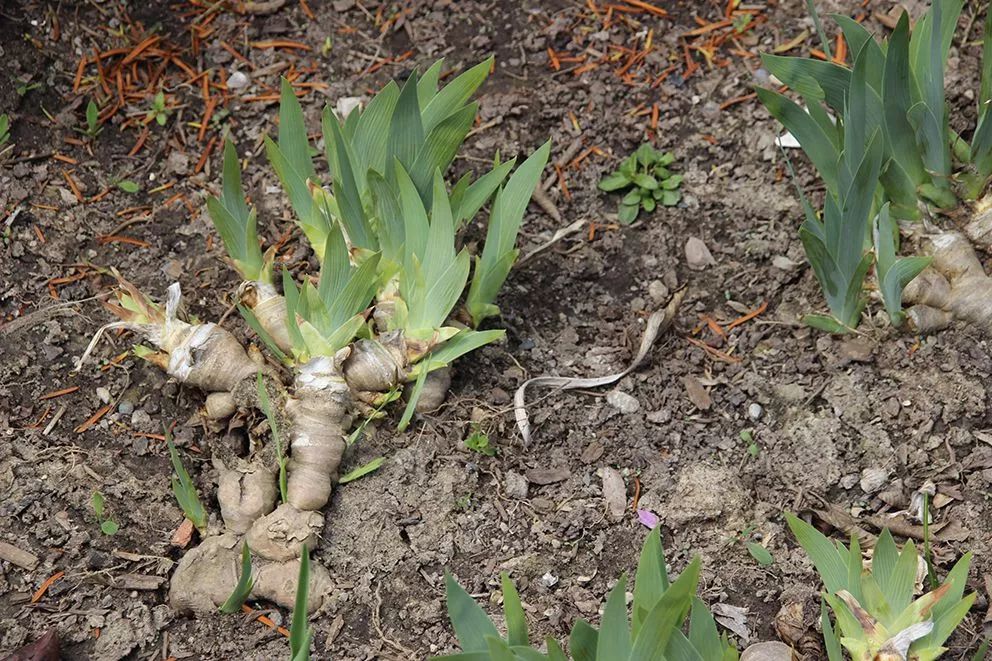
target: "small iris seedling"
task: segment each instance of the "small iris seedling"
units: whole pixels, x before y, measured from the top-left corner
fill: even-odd
[[[808,553],[824,584],[821,623],[829,661],[843,661],[842,648],[846,649],[853,661],[930,661],[941,656],[946,650],[942,645],[966,616],[976,598],[976,594],[964,595],[971,554],[965,554],[955,565],[938,588],[913,600],[919,561],[918,552],[911,541],[900,552],[888,530],[883,530],[876,543],[869,570],[864,569],[861,549],[857,538],[853,535],[850,546],[832,542],[815,528],[790,514],[785,514],[788,524],[799,543]],[[832,623],[827,612],[827,605],[834,616]]]
[[[202,534],[206,530],[207,520],[207,513],[199,499],[196,489],[187,471],[183,465],[173,442],[171,434],[167,428],[165,433],[171,461],[175,474],[172,478],[172,490],[184,514]]]
[[[1,147],[8,142],[10,137],[9,128],[9,118],[7,114],[0,114],[0,147]]]
[[[91,497],[90,504],[96,518],[100,525],[100,529],[103,534],[108,536],[116,534],[119,529],[119,524],[109,517],[104,518],[105,510],[105,501],[104,497],[100,491],[94,491]]]
[[[309,552],[304,551],[301,557],[296,592],[295,604],[292,614],[289,639],[291,651],[290,661],[308,661],[310,657],[310,650],[312,639],[312,634],[308,621],[308,600],[310,584],[310,563]]]
[[[683,175],[671,172],[670,167],[675,162],[675,156],[670,152],[661,153],[645,142],[634,153],[624,160],[618,169],[604,178],[598,185],[601,190],[609,192],[625,192],[618,210],[618,217],[623,224],[630,224],[635,221],[641,210],[650,213],[654,211],[657,205],[674,206],[682,199],[679,189],[683,180]]]
[[[219,608],[222,613],[229,614],[235,613],[240,611],[242,606],[249,597],[253,586],[251,554],[247,541],[242,546],[242,552],[241,567],[238,582],[230,596]]]
[[[834,332],[846,332],[858,325],[865,302],[865,281],[873,264],[881,296],[893,326],[909,320],[911,328],[925,333],[945,326],[953,319],[962,319],[992,332],[992,289],[970,245],[957,232],[941,232],[932,238],[933,270],[925,257],[897,258],[899,233],[896,221],[952,216],[968,238],[986,247],[992,244],[992,199],[984,195],[992,177],[992,12],[987,12],[983,44],[984,65],[978,99],[978,122],[969,142],[950,129],[944,90],[944,70],[963,0],[940,0],[910,29],[909,16],[904,12],[888,41],[878,41],[866,28],[846,16],[834,15],[854,56],[853,66],[804,58],[762,55],[764,67],[801,97],[801,105],[770,89],[756,90],[769,112],[796,138],[823,180],[827,193],[821,216],[803,199],[806,218],[799,232],[808,258],[827,299],[830,314],[807,317],[809,324]],[[903,312],[903,292],[916,305]]]
[[[714,618],[696,594],[701,562],[696,558],[673,583],[668,578],[659,529],[655,528],[647,537],[637,568],[631,613],[629,619],[626,604],[626,577],[622,577],[608,596],[599,630],[580,619],[573,626],[569,640],[569,653],[573,659],[583,661],[643,661],[649,659],[704,659],[708,661],[736,661],[739,657],[737,650],[718,632]],[[555,639],[546,638],[546,655],[530,647],[525,616],[515,587],[504,573],[502,581],[507,636],[503,638],[483,609],[448,575],[446,579],[448,610],[462,653],[434,659],[462,659],[504,661],[543,659],[562,661],[568,659]]]

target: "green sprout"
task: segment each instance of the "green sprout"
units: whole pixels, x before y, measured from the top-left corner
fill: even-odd
[[[80,133],[92,139],[96,138],[102,131],[102,127],[99,120],[99,108],[94,100],[90,99],[87,104],[85,111],[85,123],[84,127],[75,129]]]
[[[676,160],[674,154],[670,152],[660,153],[649,144],[645,143],[621,163],[618,169],[600,180],[599,189],[609,192],[626,192],[619,205],[618,216],[622,224],[631,224],[636,220],[641,210],[651,214],[659,204],[665,206],[675,206],[681,199],[680,189],[684,176],[671,172],[670,167]]]
[[[310,657],[310,648],[312,640],[312,633],[307,619],[310,569],[309,551],[304,547],[301,558],[294,609],[292,615],[290,634],[291,661],[307,661]]]
[[[10,128],[9,118],[7,114],[0,114],[0,148],[9,141],[10,137],[9,127]]]
[[[167,105],[166,99],[163,91],[159,91],[153,98],[152,105],[146,116],[146,121],[150,122],[154,119],[161,127],[165,125],[171,112]]]
[[[183,465],[172,439],[171,432],[166,428],[165,435],[172,465],[175,473],[172,478],[172,490],[185,516],[201,533],[205,532],[207,524],[207,513],[199,499],[198,494],[189,474]]]
[[[866,302],[865,281],[874,265],[878,288],[892,325],[900,326],[908,319],[901,302],[904,288],[931,263],[926,257],[897,257],[900,239],[896,220],[914,220],[939,213],[956,214],[983,194],[992,176],[992,12],[987,12],[984,31],[982,80],[978,96],[978,122],[969,144],[951,129],[944,91],[944,69],[964,0],[940,0],[911,27],[909,16],[904,11],[889,39],[882,42],[849,16],[832,15],[852,48],[853,66],[804,58],[762,54],[763,66],[800,96],[800,104],[769,88],[755,90],[768,111],[793,135],[817,171],[826,189],[823,211],[818,214],[800,192],[806,216],[799,233],[810,264],[826,298],[829,314],[808,315],[805,320],[812,326],[835,333],[851,332],[858,324]],[[828,47],[819,17],[810,2],[820,39]]]
[[[229,597],[219,608],[222,613],[229,614],[235,613],[240,611],[242,606],[247,600],[250,595],[253,585],[251,554],[246,540],[242,546],[242,554],[240,574],[237,584]]]
[[[109,517],[105,517],[105,500],[103,494],[99,491],[94,491],[91,496],[90,505],[99,524],[100,529],[103,534],[109,536],[116,534],[119,529],[119,524]]]

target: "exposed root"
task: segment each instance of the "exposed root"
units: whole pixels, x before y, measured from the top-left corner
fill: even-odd
[[[241,541],[239,536],[228,533],[207,538],[182,558],[171,580],[169,596],[170,605],[179,613],[213,613],[229,597],[237,583],[240,570]],[[299,571],[299,559],[286,562],[273,562],[255,559],[253,563],[254,585],[251,594],[253,598],[269,600],[284,608],[293,608]],[[311,563],[308,610],[312,612],[320,607],[331,586],[327,570],[317,563]]]
[[[351,389],[342,374],[341,365],[348,355],[348,350],[343,350],[333,359],[322,357],[315,358],[301,367],[295,381],[295,395],[287,401],[286,412],[291,422],[289,433],[291,450],[287,495],[289,503],[301,510],[319,510],[327,503],[346,444],[345,436],[352,423],[350,413],[352,402]]]
[[[252,597],[270,601],[286,608],[293,608],[295,599],[300,565],[299,559],[288,562],[273,562],[263,563],[255,570],[255,582],[252,592]],[[332,586],[330,577],[326,569],[319,563],[310,562],[310,582],[308,598],[308,612],[313,612],[321,607]]]
[[[222,517],[228,530],[239,533],[247,532],[255,521],[273,510],[277,495],[276,474],[272,469],[254,462],[239,460],[237,465],[229,469],[223,461],[215,457],[213,462],[220,475],[217,495]]]
[[[972,210],[971,219],[962,228],[965,235],[976,245],[984,249],[992,248],[992,194],[976,202]]]
[[[269,560],[286,561],[301,557],[301,548],[309,550],[315,547],[324,525],[324,517],[320,512],[311,510],[301,511],[286,502],[270,513],[256,520],[249,531],[246,538],[250,548],[258,556]]]
[[[254,314],[262,328],[268,333],[279,349],[286,353],[291,353],[292,347],[288,326],[286,300],[282,295],[278,294],[271,284],[255,281],[243,283],[239,289],[239,298]]]
[[[239,570],[239,536],[228,533],[207,537],[196,547],[186,553],[180,561],[171,579],[169,597],[170,605],[176,610],[182,613],[208,612],[215,611],[230,595],[237,583]]]
[[[904,300],[915,304],[906,311],[911,330],[918,333],[931,333],[946,327],[955,319],[975,325],[985,333],[992,334],[992,280],[986,274],[969,240],[957,232],[944,232],[933,237],[928,241],[933,263],[904,289]]]
[[[424,413],[436,410],[444,403],[452,382],[451,367],[446,367],[431,372],[427,375],[419,398],[414,409],[419,413]]]
[[[214,392],[207,395],[204,405],[203,412],[204,417],[211,420],[223,420],[233,415],[237,409],[237,403],[232,393],[228,392]]]
[[[343,365],[343,374],[350,388],[358,392],[388,392],[404,381],[406,370],[405,342],[400,331],[383,335],[379,341],[369,340],[358,340],[353,344],[351,353]]]

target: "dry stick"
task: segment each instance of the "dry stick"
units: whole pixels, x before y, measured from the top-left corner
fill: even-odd
[[[530,386],[562,389],[595,388],[614,383],[630,373],[640,365],[660,333],[669,328],[686,293],[686,288],[684,287],[675,292],[665,309],[654,312],[649,318],[637,353],[630,365],[621,372],[594,378],[583,378],[542,376],[529,379],[518,388],[514,397],[514,414],[525,445],[530,442],[530,426],[525,399],[526,389]]]

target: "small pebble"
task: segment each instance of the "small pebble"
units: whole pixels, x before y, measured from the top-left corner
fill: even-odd
[[[241,89],[247,86],[249,82],[248,76],[239,71],[234,71],[230,74],[226,84],[227,88],[235,90],[237,89]]]
[[[136,409],[131,416],[131,422],[134,427],[143,430],[149,428],[152,423],[151,416],[144,409]]]
[[[748,415],[751,420],[755,422],[759,421],[763,416],[764,411],[762,406],[757,403],[751,403],[748,408]]]
[[[535,342],[530,338],[522,340],[518,348],[522,351],[528,351],[532,350],[535,346]]]
[[[614,390],[607,395],[606,399],[609,404],[624,414],[631,414],[637,412],[640,408],[640,403],[636,398],[629,394],[618,390]]]
[[[123,400],[118,406],[118,412],[124,415],[129,415],[133,413],[135,409],[134,405],[131,401]]]
[[[109,403],[111,400],[111,394],[109,390],[105,387],[98,387],[96,390],[97,395],[101,402],[105,404]]]
[[[519,500],[523,500],[527,498],[528,492],[528,482],[524,476],[514,471],[507,471],[504,476],[505,482],[505,489],[507,497]]]
[[[648,294],[654,302],[659,304],[667,301],[669,297],[670,291],[668,287],[660,280],[653,280],[648,286]]]
[[[559,582],[559,578],[550,572],[546,572],[540,579],[542,584],[549,588],[554,587]]]
[[[688,267],[693,270],[700,271],[714,264],[715,261],[710,251],[704,242],[698,238],[694,237],[690,237],[686,243],[684,249]]]

